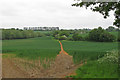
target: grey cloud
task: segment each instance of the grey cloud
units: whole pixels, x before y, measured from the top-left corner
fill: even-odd
[[[70,5],[72,4],[74,0],[1,0],[0,7],[0,14],[1,18],[0,19],[2,22],[0,25],[1,27],[5,27],[9,26],[14,27],[12,26],[16,27],[33,26],[57,26],[61,28],[82,28],[84,27],[89,28],[93,28],[101,25],[103,27],[108,27],[110,24],[111,26],[114,19],[113,13],[110,15],[113,15],[109,18],[105,20],[101,14],[94,12],[93,12],[90,10],[86,10],[85,8],[73,7]]]

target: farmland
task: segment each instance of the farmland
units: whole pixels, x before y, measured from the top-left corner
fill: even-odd
[[[48,57],[54,57],[59,53],[60,49],[60,47],[58,41],[54,40],[51,40],[51,37],[44,37],[42,38],[34,38],[28,39],[12,40],[4,40],[3,43],[3,51],[1,52],[6,53],[10,53],[15,54],[19,57],[22,57],[31,59],[35,59],[39,56],[41,56],[41,58]]]
[[[78,62],[81,60],[86,59],[95,60],[103,56],[106,52],[114,49],[118,49],[118,45],[117,47],[118,43],[117,42],[111,43],[107,42],[109,43],[105,42],[94,42],[80,41],[62,41],[62,42],[64,46],[63,46],[65,50],[66,51],[70,54],[74,56],[75,53],[75,61],[79,61]]]
[[[87,62],[87,64],[83,65],[83,66],[76,69],[76,76],[71,76],[69,77],[82,78],[107,78],[111,77],[112,78],[116,78],[117,76],[117,63],[105,63],[107,62],[100,64],[99,65],[98,60],[104,58],[106,53],[113,51],[113,50],[117,51],[119,42],[101,42],[83,41],[72,41],[62,40],[61,42],[63,46],[63,48],[68,54],[73,56],[73,58],[74,64],[78,65],[82,63],[80,62]],[[31,70],[30,66],[26,65],[27,64],[31,65],[31,63],[35,65],[34,66],[38,66],[38,64],[32,62],[34,62],[37,60],[38,63],[39,59],[39,58],[44,62],[46,63],[41,65],[45,68],[48,68],[51,62],[55,61],[53,60],[51,61],[50,59],[55,59],[58,54],[59,54],[60,50],[60,45],[58,41],[51,36],[46,36],[42,37],[33,38],[25,39],[21,39],[7,40],[3,40],[2,43],[3,48],[2,50],[3,54],[14,54],[14,58],[12,59],[10,59],[18,65],[22,67],[19,68],[25,69],[26,72],[26,68],[27,67],[27,71],[33,72],[35,71],[31,71],[37,68],[33,67],[32,65],[32,69]],[[109,65],[109,69],[111,69],[111,71],[107,71]],[[98,70],[102,71],[100,73],[96,73],[100,71]],[[48,62],[44,60],[48,59]],[[3,59],[5,56],[3,55]],[[72,71],[75,70],[74,68]],[[117,53],[116,51],[115,54]],[[25,60],[27,59],[28,61]],[[40,70],[39,68],[38,71]],[[113,74],[115,75],[110,75]],[[115,34],[114,32],[113,34]],[[21,66],[22,64],[23,66]],[[58,66],[60,66],[59,64]],[[52,73],[51,71],[50,73]],[[59,75],[59,73],[57,74]],[[57,76],[59,77],[61,76]],[[21,60],[22,59],[24,60]],[[107,74],[108,73],[110,74]]]
[[[45,57],[54,57],[58,54],[60,50],[60,46],[57,40],[55,40],[50,37],[43,37],[39,38],[33,38],[29,39],[13,40],[4,40],[3,43],[3,53],[8,53],[17,54],[18,57],[25,57],[34,59],[38,57],[38,56]],[[79,41],[62,41],[63,47],[67,53],[68,52],[70,55],[74,55],[72,54],[76,53],[76,55],[79,55],[83,57],[84,54],[86,58],[91,58],[89,57],[87,56],[90,55],[91,55],[91,57],[95,55],[97,57],[98,55],[106,53],[106,51],[112,50],[113,49],[117,49],[117,44],[119,43],[115,42],[111,43],[107,42],[95,42]]]
[[[120,0],[110,0],[110,2],[106,0],[84,0],[64,1],[58,0],[60,1],[50,0],[36,0],[38,1],[32,0],[27,1],[17,0],[3,0],[1,4],[2,9],[2,13],[1,17],[2,21],[0,28],[0,68],[0,78],[5,79],[34,79],[53,79],[78,80],[85,80],[83,79],[97,80],[101,79],[108,80],[118,80],[120,76],[120,57],[119,53],[120,35],[119,36],[120,28]],[[80,9],[75,7],[82,7]]]

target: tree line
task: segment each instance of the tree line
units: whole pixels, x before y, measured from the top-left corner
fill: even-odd
[[[24,39],[38,37],[42,37],[43,35],[43,34],[39,32],[35,32],[31,30],[26,30],[12,29],[2,29],[2,40],[6,40],[15,39]]]
[[[53,36],[55,39],[62,40],[77,41],[88,41],[103,42],[109,42],[120,41],[120,36],[118,36],[118,38],[114,35],[107,31],[110,29],[107,29],[105,30],[100,27],[98,28],[96,28],[90,31],[83,31],[85,30],[77,31],[57,31],[53,32]],[[116,31],[118,32],[117,29]]]

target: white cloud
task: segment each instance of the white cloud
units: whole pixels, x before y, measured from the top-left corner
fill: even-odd
[[[74,7],[70,5],[75,2],[73,1],[75,0],[1,0],[0,3],[0,21],[3,21],[0,24],[1,27],[16,27],[33,26],[57,26],[61,28],[92,28],[101,26],[105,28],[111,25],[112,25],[114,18],[113,13],[111,13],[111,17],[105,20],[102,15],[96,12],[92,12],[92,11],[88,9],[87,11],[85,8]]]

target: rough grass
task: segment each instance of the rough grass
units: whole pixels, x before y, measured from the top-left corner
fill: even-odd
[[[107,54],[103,56],[103,57],[99,59],[94,61],[90,61],[86,64],[79,68],[78,68],[76,72],[78,74],[74,77],[81,78],[118,78],[118,50],[113,50],[109,52],[107,52]]]
[[[109,63],[99,63],[95,61],[91,61],[93,62],[89,62],[83,66],[77,69],[77,71],[75,72],[78,74],[74,77],[79,78],[118,78],[118,64],[111,63],[107,64]]]

